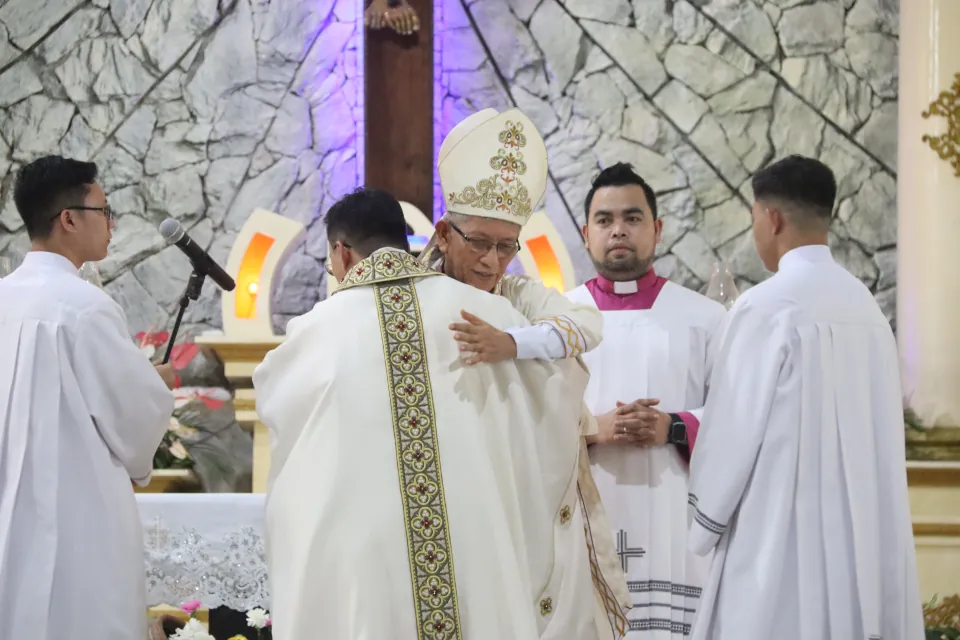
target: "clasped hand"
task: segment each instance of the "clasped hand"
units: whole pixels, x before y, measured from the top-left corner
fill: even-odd
[[[465,364],[472,365],[482,362],[493,363],[515,358],[517,354],[516,343],[511,335],[494,327],[475,316],[465,311],[460,311],[465,323],[452,323],[449,328],[454,331],[454,338],[457,342]]]
[[[669,415],[655,408],[659,403],[659,399],[639,399],[630,403],[617,402],[617,407],[611,411],[598,417],[598,434],[593,438],[594,442],[602,444],[630,444],[640,446],[666,445],[670,422]]]

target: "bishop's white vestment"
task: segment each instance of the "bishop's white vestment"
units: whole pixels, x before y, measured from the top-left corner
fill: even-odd
[[[582,356],[591,373],[584,400],[595,417],[615,409],[617,402],[629,403],[641,398],[658,398],[661,411],[678,414],[688,425],[688,446],[694,447],[719,333],[725,313],[723,306],[697,293],[658,277],[652,270],[638,280],[617,283],[600,276],[566,294],[571,300],[600,309],[604,318],[604,340],[596,349]],[[628,640],[681,638],[689,634],[710,562],[687,552],[688,459],[675,445],[648,447],[617,443],[591,445],[589,452],[591,469],[610,524],[632,604],[628,617]]]
[[[561,366],[580,367],[574,359],[558,364],[534,360],[463,366],[449,327],[463,308],[502,328],[524,325],[525,321],[506,301],[430,271],[404,252],[383,249],[354,267],[332,297],[289,324],[286,342],[268,355],[254,374],[259,418],[271,431],[273,446],[267,506],[267,532],[275,639],[280,640],[413,640],[421,638],[472,640],[593,639],[592,578],[588,562],[563,572],[554,567],[555,547],[586,547],[576,488],[579,434],[576,420],[563,419],[578,412],[587,373],[562,372]]]
[[[148,482],[154,454],[168,426],[175,399],[154,368],[130,339],[123,311],[106,293],[79,278],[76,267],[60,254],[30,252],[20,268],[0,282],[0,610],[3,614],[3,638],[57,640],[82,636],[102,640],[129,640],[143,637],[146,626],[145,581],[141,525],[131,481]]]
[[[906,481],[904,429],[897,350],[892,330],[866,287],[834,261],[827,246],[819,245],[796,248],[782,257],[777,274],[743,294],[730,312],[714,371],[702,429],[691,463],[691,548],[701,555],[717,548],[710,575],[692,637],[709,640],[922,640],[924,633]]]
[[[527,327],[512,327],[506,330],[516,341],[518,358],[564,359],[574,358],[584,361],[584,354],[594,351],[603,339],[604,319],[595,306],[585,301],[571,300],[539,281],[528,277],[507,274],[498,282],[496,293],[505,297],[532,324]],[[590,565],[596,603],[595,621],[599,640],[620,640],[629,629],[625,612],[631,605],[624,572],[617,558],[603,501],[591,473],[585,443],[581,437],[577,486],[587,545],[581,548],[556,549],[557,567],[582,565],[585,561]],[[597,424],[585,404],[580,415],[580,436],[594,435]],[[561,634],[557,640],[566,640]],[[434,266],[441,269],[441,262]]]

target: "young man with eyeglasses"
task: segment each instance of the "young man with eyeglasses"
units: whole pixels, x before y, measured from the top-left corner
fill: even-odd
[[[114,640],[127,640],[144,636],[146,603],[141,526],[131,482],[148,483],[154,454],[167,428],[173,407],[173,376],[168,367],[154,367],[131,342],[123,311],[106,293],[78,277],[78,269],[85,261],[98,261],[106,257],[113,221],[94,164],[49,155],[24,166],[17,175],[13,198],[33,245],[20,267],[0,282],[0,604],[8,637],[44,640],[72,636],[82,627],[86,636]]]
[[[507,266],[520,250],[519,234],[545,194],[548,175],[546,146],[534,123],[517,108],[501,113],[489,108],[466,118],[450,132],[440,148],[438,166],[447,211],[420,260],[451,277],[482,290],[505,297],[532,325],[498,330],[474,315],[463,312],[464,321],[450,324],[466,364],[533,359],[558,362],[577,359],[576,366],[584,370],[578,357],[600,344],[603,318],[595,308],[573,302],[534,278],[506,274]],[[573,412],[543,435],[543,455],[561,442],[570,467],[563,490],[573,493],[562,500],[573,508],[557,507],[555,524],[559,532],[570,526],[584,533],[555,547],[548,592],[555,605],[541,617],[541,640],[575,638],[580,640],[618,638],[626,632],[625,608],[629,608],[629,597],[599,496],[590,473],[583,436],[594,432],[597,424],[583,406],[580,413]],[[529,390],[544,404],[557,401]],[[549,493],[544,497],[548,502],[557,498]]]

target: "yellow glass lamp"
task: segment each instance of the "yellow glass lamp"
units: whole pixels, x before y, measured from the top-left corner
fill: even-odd
[[[305,233],[304,225],[294,220],[258,208],[248,219],[242,228],[231,251],[225,268],[236,280],[237,285],[234,291],[222,296],[222,318],[224,335],[233,339],[262,339],[274,336],[270,310],[270,296],[278,269],[285,257]]]
[[[521,252],[517,255],[525,274],[531,277],[540,279],[545,286],[554,288],[563,294],[576,286],[575,274],[571,256],[557,229],[545,212],[541,210],[533,214],[520,233]]]

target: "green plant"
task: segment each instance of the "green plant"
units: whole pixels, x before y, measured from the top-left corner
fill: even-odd
[[[938,596],[934,595],[930,602],[923,604],[924,621],[926,629],[926,640],[960,640],[960,595],[953,595],[938,602]]]

